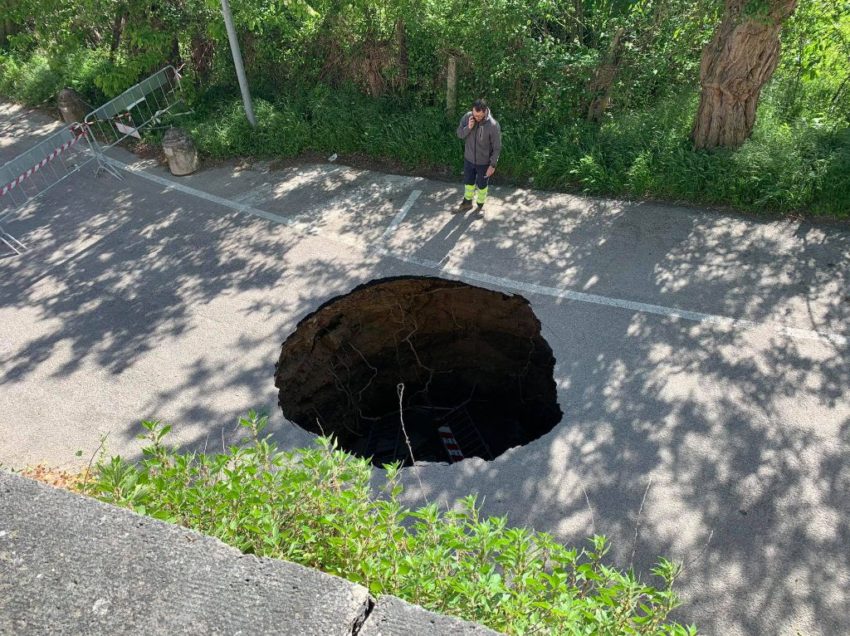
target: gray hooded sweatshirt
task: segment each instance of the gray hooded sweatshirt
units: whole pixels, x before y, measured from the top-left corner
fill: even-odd
[[[477,165],[489,165],[495,167],[498,161],[501,150],[501,131],[498,123],[488,109],[487,116],[471,130],[467,127],[469,119],[472,115],[472,111],[467,112],[461,119],[457,132],[457,136],[465,141],[464,158]]]

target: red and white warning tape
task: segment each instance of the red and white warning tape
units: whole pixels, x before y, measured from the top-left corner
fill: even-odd
[[[452,462],[455,463],[464,459],[462,451],[451,430],[448,426],[442,426],[437,429],[439,433],[442,442]]]
[[[54,150],[36,164],[24,172],[11,182],[5,185],[0,188],[0,197],[9,192],[47,164],[76,143],[81,138],[85,135],[85,128],[81,125],[77,125],[70,128],[74,135],[73,139],[66,142]]]

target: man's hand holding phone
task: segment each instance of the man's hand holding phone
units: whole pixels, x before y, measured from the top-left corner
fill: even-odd
[[[468,127],[471,131],[473,129],[476,123],[474,116],[470,114],[468,122]]]

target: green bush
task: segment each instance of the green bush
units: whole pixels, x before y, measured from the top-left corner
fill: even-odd
[[[393,105],[370,99],[350,90],[333,91],[321,86],[305,96],[281,99],[274,103],[262,98],[253,100],[257,126],[254,130],[249,126],[240,98],[224,97],[222,107],[210,109],[202,106],[189,125],[202,152],[217,158],[245,155],[260,157],[276,157],[293,156],[305,150],[327,153],[362,153],[373,157],[394,159],[411,168],[461,162],[456,145],[447,140],[447,130],[454,126],[439,109],[424,108],[414,111],[394,109]]]
[[[252,128],[247,120],[241,101],[230,100],[225,107],[209,112],[204,112],[189,125],[201,151],[215,158],[223,158],[244,155],[264,157],[292,156],[304,149],[308,136],[306,123],[295,113],[290,110],[280,110],[266,100],[260,99],[254,101],[254,111],[257,124],[257,128]]]
[[[80,49],[61,58],[50,58],[42,52],[36,52],[29,56],[21,56],[14,53],[0,54],[0,95],[4,96],[28,105],[39,105],[47,103],[54,103],[60,89],[67,87],[75,89],[90,103],[98,105],[106,100],[104,94],[97,86],[97,80],[111,64],[104,52],[85,49]]]
[[[328,439],[319,439],[316,448],[281,453],[262,433],[268,420],[252,412],[240,422],[251,433],[246,442],[218,455],[174,452],[162,443],[171,427],[145,421],[148,443],[140,464],[127,463],[119,457],[100,463],[85,491],[103,500],[214,536],[248,553],[285,559],[352,580],[367,587],[375,595],[392,594],[435,611],[450,614],[514,634],[694,634],[697,630],[667,621],[668,612],[679,603],[672,587],[679,568],[663,558],[653,571],[662,585],[658,588],[640,582],[632,572],[623,572],[603,562],[609,545],[604,537],[594,536],[586,550],[563,547],[546,534],[508,526],[505,518],[481,518],[474,496],[465,498],[460,511],[441,512],[434,504],[413,511],[398,503],[403,490],[398,481],[398,466],[386,467],[387,485],[377,494],[370,486],[371,464],[338,451]]]
[[[9,54],[0,57],[0,94],[4,95],[29,105],[38,105],[55,98],[62,86],[63,78],[58,72],[50,68],[48,58],[38,53],[25,59]]]
[[[642,111],[615,115],[598,127],[580,121],[564,127],[558,135],[541,136],[528,124],[519,135],[536,140],[537,150],[521,158],[511,157],[515,150],[506,142],[504,163],[519,177],[535,175],[535,184],[552,189],[577,189],[587,193],[686,201],[693,203],[731,205],[745,210],[850,217],[848,165],[850,161],[850,125],[820,120],[785,122],[777,115],[777,107],[769,101],[763,105],[752,137],[738,150],[693,151],[689,136],[696,105],[696,94],[687,93],[670,98]]]

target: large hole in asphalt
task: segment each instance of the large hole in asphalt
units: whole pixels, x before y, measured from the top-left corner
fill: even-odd
[[[527,299],[435,277],[404,277],[374,280],[328,302],[303,319],[283,344],[275,376],[283,416],[310,432],[334,436],[342,448],[379,466],[398,460],[408,466],[414,461],[453,462],[473,456],[491,460],[510,448],[533,441],[552,429],[562,419],[553,375],[555,361],[552,350],[541,334],[541,326]]]

